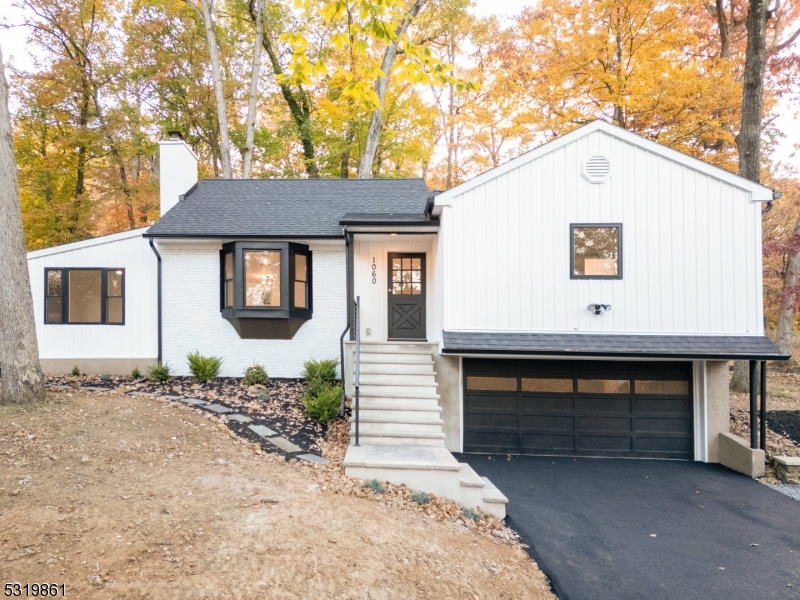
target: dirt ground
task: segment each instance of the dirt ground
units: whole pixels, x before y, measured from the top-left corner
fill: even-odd
[[[424,512],[391,509],[376,501],[322,491],[312,468],[287,463],[280,457],[257,453],[246,441],[234,438],[211,417],[177,404],[113,394],[51,394],[48,402],[29,407],[0,407],[0,581],[66,583],[67,597],[86,599],[263,598],[507,598],[554,599],[545,577],[524,551],[455,523],[437,521]]]

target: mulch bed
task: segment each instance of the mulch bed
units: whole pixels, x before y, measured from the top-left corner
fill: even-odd
[[[767,420],[768,428],[773,430],[791,440],[796,444],[800,446],[800,411],[767,411]]]
[[[325,425],[307,418],[302,398],[305,390],[305,383],[298,379],[273,379],[268,387],[266,399],[261,393],[251,393],[240,378],[221,378],[201,384],[191,377],[172,377],[162,385],[148,380],[134,380],[129,377],[118,377],[104,378],[90,375],[72,376],[46,375],[47,386],[92,387],[116,389],[125,393],[134,392],[152,393],[164,396],[169,395],[200,399],[231,407],[236,413],[245,415],[253,419],[252,424],[264,425],[307,451],[321,451],[326,437],[327,429]],[[247,425],[228,420],[228,426],[240,436],[255,442],[264,441],[249,429]],[[264,444],[265,450],[270,448],[270,444]],[[275,447],[274,452],[281,453]]]

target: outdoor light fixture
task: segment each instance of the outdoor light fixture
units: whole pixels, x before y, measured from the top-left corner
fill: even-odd
[[[609,312],[611,309],[611,305],[607,304],[588,304],[588,310],[594,312],[595,315],[600,315],[602,311]]]

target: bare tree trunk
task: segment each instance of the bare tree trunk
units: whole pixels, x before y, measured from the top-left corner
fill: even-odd
[[[186,1],[200,14],[204,23],[212,69],[212,77],[214,86],[217,112],[220,134],[220,156],[224,179],[232,178],[228,120],[221,74],[221,65],[212,16],[213,6],[213,0],[200,0],[201,12],[190,0]]]
[[[251,166],[253,150],[255,121],[256,117],[256,107],[258,96],[258,88],[261,65],[261,54],[264,34],[263,15],[265,4],[265,0],[258,0],[258,6],[256,24],[256,32],[251,79],[251,83],[246,126],[246,136],[244,158],[243,177],[248,180],[251,176]]]
[[[788,258],[783,276],[783,284],[778,315],[776,344],[783,355],[793,356],[793,325],[797,301],[798,270],[800,269],[800,248],[794,248]],[[800,235],[800,215],[796,221],[792,237],[796,240]]]
[[[0,263],[0,404],[24,403],[45,399],[44,380],[40,365],[32,299],[23,232],[16,164],[13,147],[10,116],[8,106],[8,91],[2,57],[0,53],[0,253],[3,258]]]
[[[396,59],[397,51],[397,42],[391,42],[386,48],[381,68],[385,76],[377,79],[375,85],[375,91],[379,100],[379,107],[373,110],[364,150],[359,168],[358,179],[371,179],[372,168],[377,152],[379,142],[383,127],[383,109],[390,73]],[[397,39],[404,35],[413,20],[425,6],[428,0],[416,0],[414,4],[403,19],[395,32]]]
[[[746,22],[748,37],[746,48],[745,65],[743,78],[742,107],[742,119],[739,133],[736,137],[739,154],[739,175],[755,182],[760,182],[760,145],[761,123],[763,116],[763,99],[766,47],[766,27],[767,11],[766,0],[750,0]],[[747,391],[749,376],[747,361],[735,361],[731,387],[737,391]]]

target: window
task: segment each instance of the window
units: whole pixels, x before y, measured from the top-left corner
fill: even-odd
[[[397,257],[392,259],[392,295],[422,295],[422,258],[415,258]]]
[[[630,380],[624,380],[579,379],[577,387],[579,393],[619,394],[630,394]]]
[[[571,279],[622,279],[621,258],[621,224],[587,224],[587,225],[571,225]]]
[[[234,291],[234,283],[233,252],[227,252],[223,254],[223,281],[224,285],[223,290],[223,307],[228,308],[233,307]]]
[[[471,390],[488,391],[517,391],[517,377],[501,377],[479,376],[471,376],[467,378],[467,389]]]
[[[220,257],[220,302],[221,316],[229,320],[241,337],[248,339],[289,339],[304,322],[312,317],[312,256],[306,245],[284,242],[231,242],[224,245]]]
[[[47,268],[45,272],[45,324],[101,324],[124,325],[124,269],[89,269],[85,268],[71,269],[64,268],[54,269]]]
[[[304,309],[308,308],[308,258],[308,254],[299,253],[294,254],[294,297],[293,304],[294,308]]]

